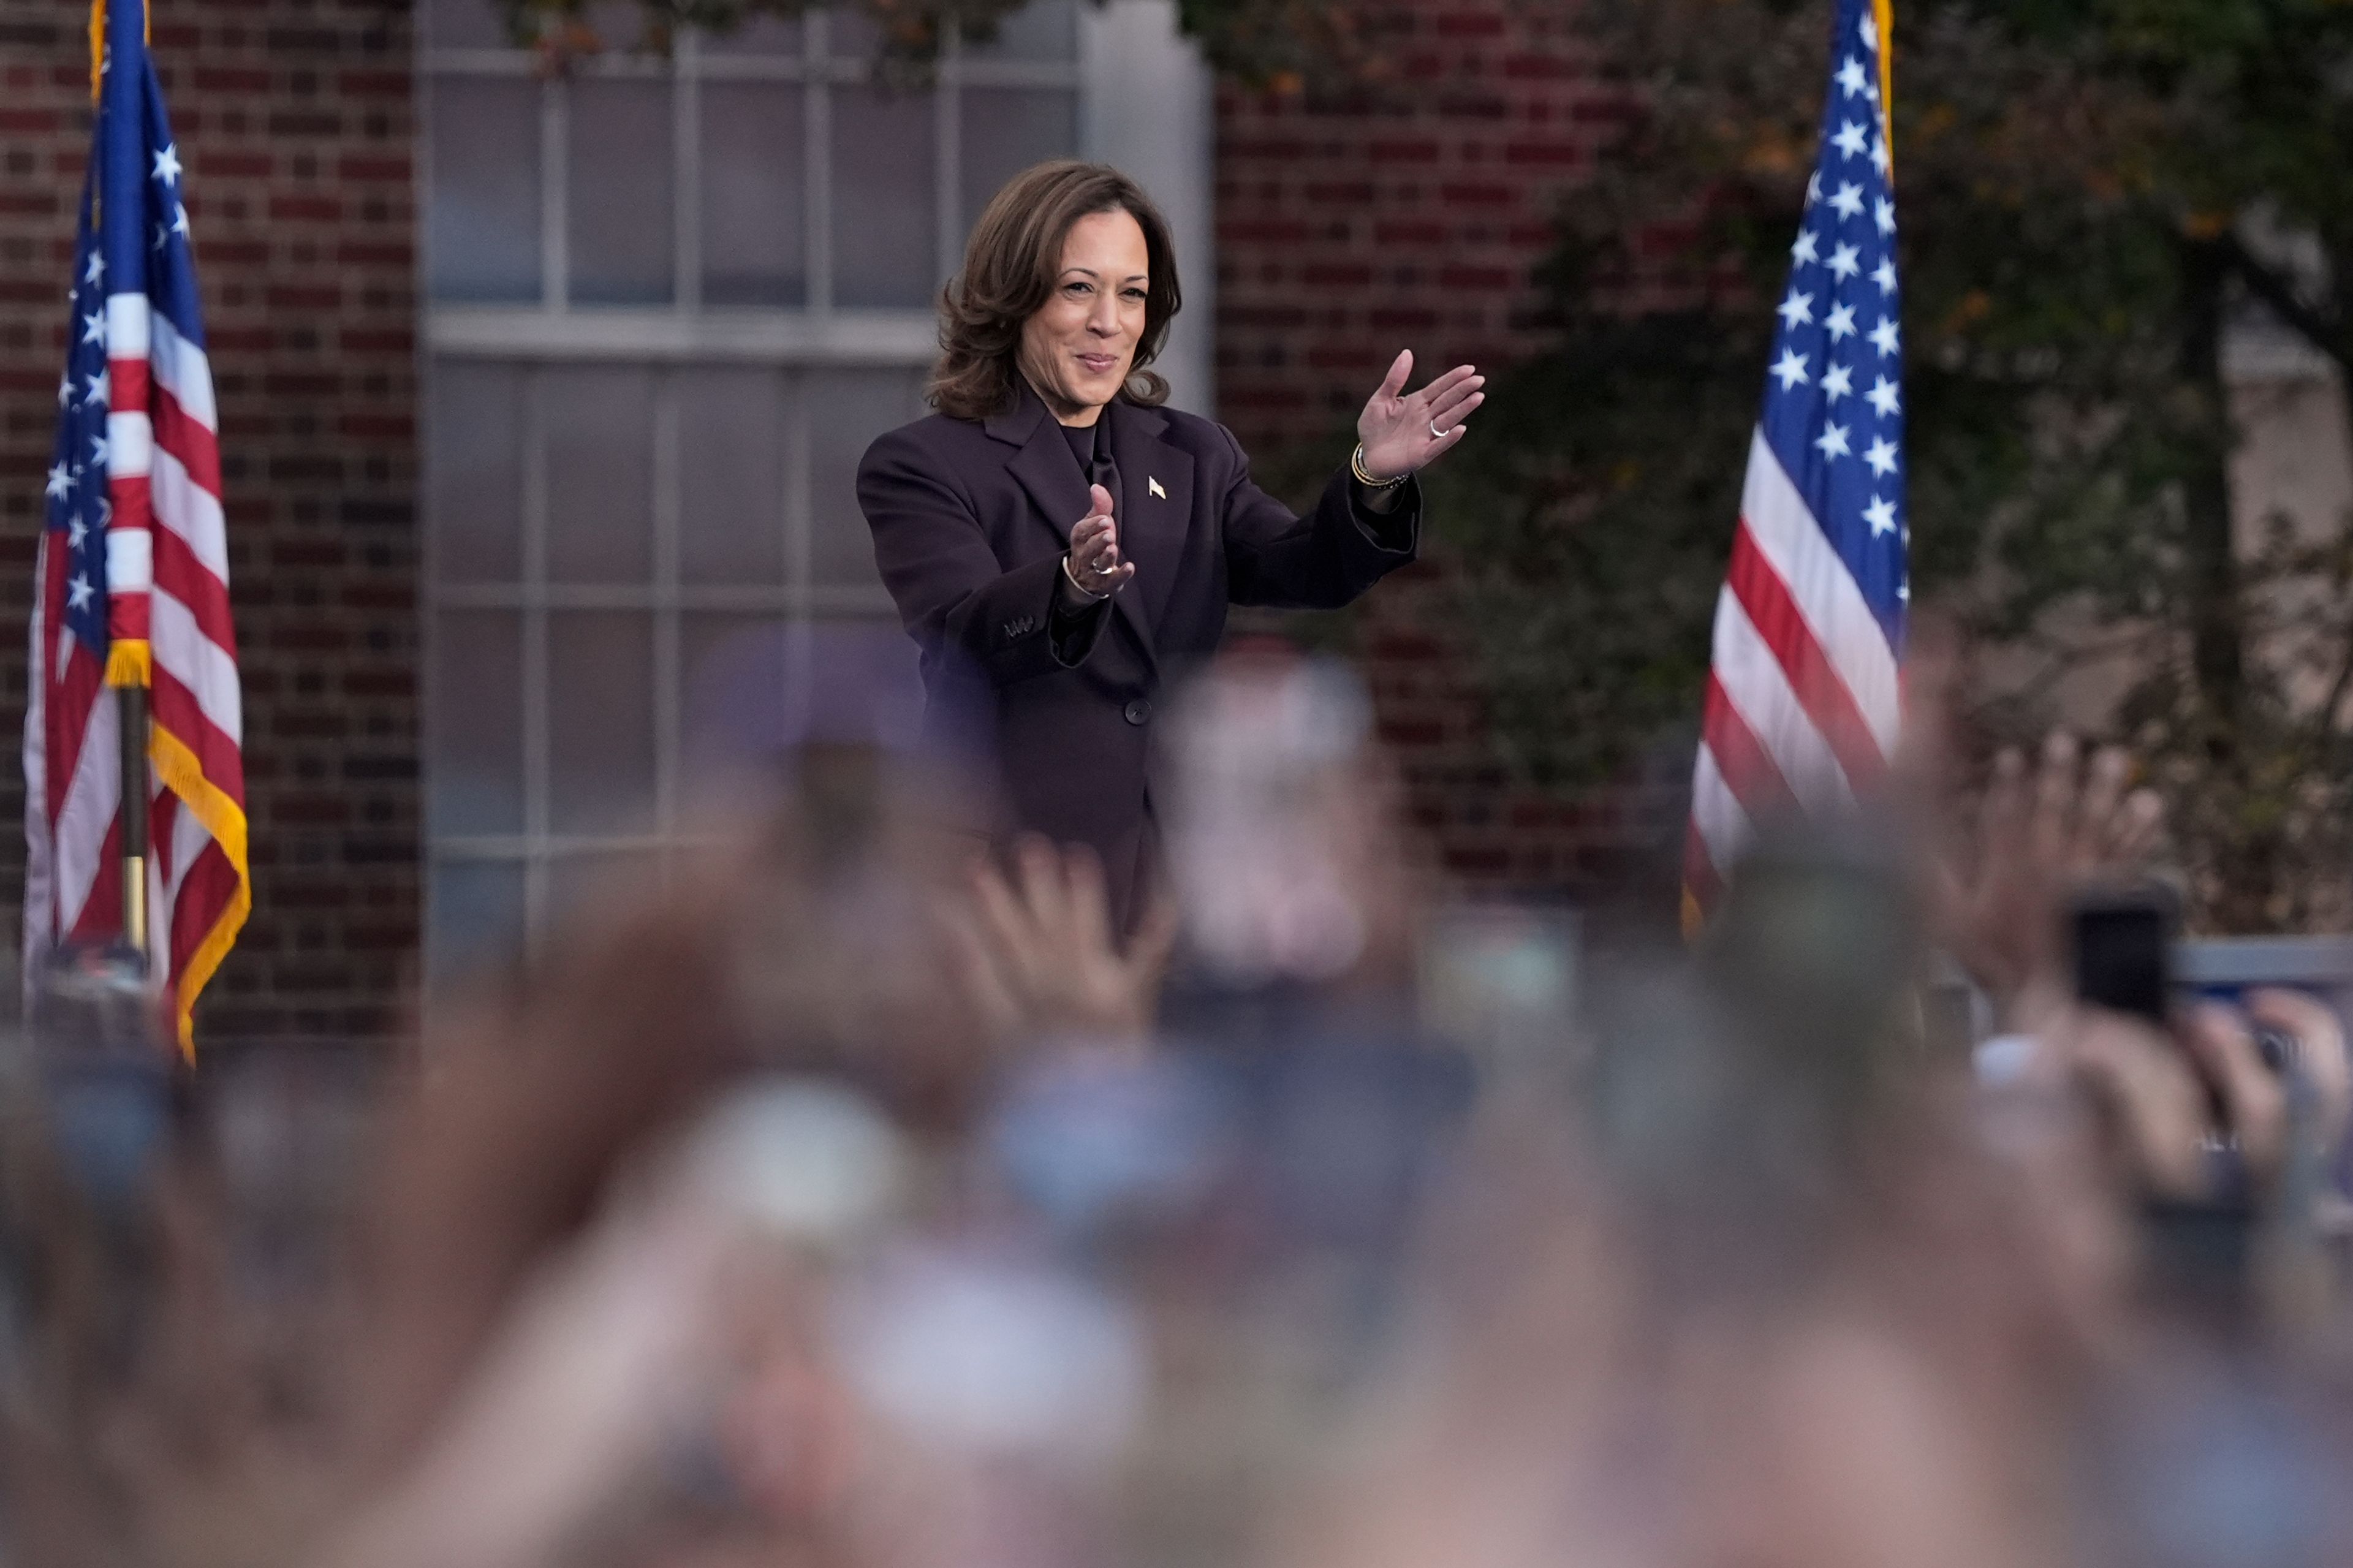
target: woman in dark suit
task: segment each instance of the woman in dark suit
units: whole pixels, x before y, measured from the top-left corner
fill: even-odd
[[[921,653],[930,705],[988,736],[1013,824],[1097,852],[1120,925],[1132,928],[1158,856],[1147,761],[1155,705],[1170,684],[1217,649],[1229,605],[1335,608],[1417,555],[1422,500],[1413,474],[1461,440],[1464,419],[1483,401],[1482,378],[1462,365],[1405,396],[1412,354],[1401,352],[1358,420],[1359,445],[1310,513],[1299,517],[1250,482],[1246,457],[1223,426],[1163,407],[1168,388],[1149,368],[1181,303],[1172,244],[1164,221],[1138,186],[1110,166],[1063,162],[1034,166],[1000,190],[973,230],[962,269],[942,293],[941,353],[927,395],[938,413],[879,437],[862,459],[857,486],[883,580]]]

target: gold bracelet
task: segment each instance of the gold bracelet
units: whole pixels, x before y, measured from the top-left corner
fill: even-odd
[[[1406,482],[1411,476],[1410,470],[1383,480],[1373,477],[1364,466],[1365,448],[1360,441],[1352,453],[1349,465],[1353,478],[1359,483],[1371,489],[1383,490],[1393,489]]]

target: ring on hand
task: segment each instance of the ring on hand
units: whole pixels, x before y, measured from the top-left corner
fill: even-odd
[[[1449,432],[1440,430],[1433,418],[1430,423],[1430,430],[1433,438],[1441,440],[1445,438]]]
[[[1114,568],[1112,564],[1103,562],[1098,562],[1091,568],[1095,575],[1105,576],[1109,575],[1113,572]]]

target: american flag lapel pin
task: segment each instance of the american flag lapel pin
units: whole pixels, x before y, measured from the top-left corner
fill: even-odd
[[[1147,488],[1150,495],[1159,499],[1166,499],[1166,493],[1156,478],[1147,477]]]

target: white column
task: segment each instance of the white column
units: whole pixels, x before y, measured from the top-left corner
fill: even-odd
[[[1082,156],[1120,167],[1144,187],[1172,226],[1185,303],[1156,366],[1172,384],[1174,405],[1214,417],[1215,234],[1213,77],[1194,45],[1176,34],[1175,0],[1109,0],[1108,5],[1081,6],[1079,52],[1082,79],[1080,132]]]

